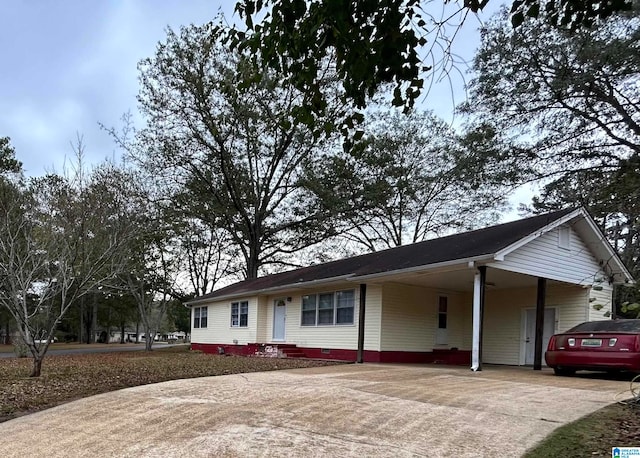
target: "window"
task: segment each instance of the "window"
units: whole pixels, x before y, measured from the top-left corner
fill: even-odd
[[[242,301],[240,302],[235,302],[231,304],[231,327],[248,327],[248,301]]]
[[[447,314],[448,302],[447,297],[440,295],[438,305],[438,329],[447,329]]]
[[[302,313],[301,326],[315,326],[316,322],[316,294],[304,296],[302,298]]]
[[[570,249],[570,228],[566,226],[565,226],[558,228],[558,246],[561,248],[566,249]]]
[[[354,290],[346,290],[342,291],[307,295],[302,297],[301,326],[317,326],[354,324],[354,311],[355,295]]]
[[[207,328],[207,321],[208,307],[196,307],[192,310],[194,311],[193,328]]]
[[[336,324],[354,324],[354,290],[349,290],[347,291],[342,291],[336,292]]]
[[[448,297],[444,296],[438,296],[438,314],[437,318],[438,324],[436,332],[436,345],[444,345],[448,344],[447,318],[448,308]]]

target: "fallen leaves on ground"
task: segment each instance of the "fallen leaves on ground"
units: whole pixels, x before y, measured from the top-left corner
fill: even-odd
[[[27,377],[31,369],[32,360],[27,358],[0,358],[0,422],[37,410],[50,407],[75,399],[128,387],[179,379],[232,374],[330,365],[337,363],[317,360],[267,358],[213,355],[190,351],[186,348],[158,350],[151,352],[124,352],[49,356],[45,358],[41,377],[35,378]]]

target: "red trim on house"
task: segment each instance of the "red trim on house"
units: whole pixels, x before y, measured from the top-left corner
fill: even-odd
[[[216,344],[191,343],[192,350],[199,350],[205,353],[217,354],[221,353],[234,355],[251,356],[263,350],[266,345],[272,345],[282,349],[284,353],[290,353],[314,359],[330,359],[348,361],[356,361],[357,355],[357,350],[301,347],[291,344],[264,344],[252,343],[244,345]],[[469,365],[471,361],[471,351],[449,349],[435,350],[429,352],[395,351],[377,351],[365,350],[363,356],[364,362],[399,363],[433,363],[457,365]],[[295,348],[295,352],[290,351]]]

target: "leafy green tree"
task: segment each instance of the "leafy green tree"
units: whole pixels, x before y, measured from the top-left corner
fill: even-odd
[[[141,80],[140,107],[147,120],[147,127],[140,132],[134,145],[126,146],[151,174],[165,178],[165,188],[188,192],[191,198],[190,215],[208,229],[222,228],[240,253],[245,278],[255,278],[262,269],[282,263],[286,257],[326,239],[333,231],[325,210],[310,207],[307,203],[312,196],[300,183],[304,165],[317,159],[321,142],[310,129],[295,122],[295,113],[302,109],[305,99],[302,93],[290,85],[283,84],[280,76],[270,71],[259,70],[241,55],[230,52],[219,41],[219,35],[212,25],[185,27],[177,34],[169,30],[166,41],[158,46],[157,55],[140,63]],[[327,106],[327,117],[334,108]],[[326,88],[331,84],[324,77]]]
[[[490,163],[490,157],[483,157],[481,150],[467,149],[470,139],[460,139],[452,129],[434,115],[413,113],[407,116],[389,112],[374,114],[365,125],[363,139],[353,149],[327,158],[328,167],[324,164],[309,172],[310,183],[325,206],[340,209],[345,229],[343,236],[370,251],[413,243],[458,230],[469,229],[494,221],[498,215],[497,211],[504,205],[504,186],[486,185],[484,165]],[[493,182],[504,182],[505,176],[491,176]]]
[[[183,302],[189,298],[184,297],[179,300],[175,300],[170,303],[167,310],[167,316],[172,325],[172,331],[180,331],[189,334],[191,330],[191,315],[190,308],[184,307]]]
[[[11,146],[9,137],[0,137],[0,175],[4,181],[10,176],[14,175],[18,175],[22,173],[22,164],[15,158],[15,149]]]
[[[629,160],[623,161],[617,171],[602,173],[596,170],[586,170],[573,174],[562,180],[556,180],[543,187],[541,195],[533,199],[532,209],[525,209],[540,213],[565,207],[569,205],[580,205],[586,207],[635,279],[640,278],[640,164],[637,157],[633,157]],[[640,289],[637,283],[633,285],[623,285],[615,288],[615,298],[616,314],[635,318],[640,307]]]
[[[640,154],[640,112],[639,95],[640,55],[637,44],[640,33],[639,9],[629,13],[613,16],[599,27],[572,32],[556,29],[543,20],[530,21],[513,30],[509,24],[506,11],[494,17],[482,32],[482,44],[474,61],[474,69],[477,74],[470,85],[470,99],[462,109],[480,122],[490,122],[512,142],[515,154],[519,155],[521,167],[529,167],[534,173],[533,178],[548,177],[559,178],[580,170],[593,169],[602,173],[616,170],[629,158]]]
[[[97,302],[98,308],[98,314],[97,321],[100,326],[104,328],[107,336],[111,335],[111,329],[118,329],[120,334],[120,343],[124,344],[126,341],[126,330],[128,325],[135,323],[138,318],[138,311],[135,299],[132,295],[121,291],[110,291],[103,287],[98,296]],[[109,343],[108,338],[106,343]]]
[[[244,21],[247,30],[225,30],[227,26],[221,26],[231,45],[249,49],[259,67],[274,70],[303,94],[306,102],[296,116],[302,122],[314,128],[314,118],[325,111],[326,101],[320,83],[324,70],[320,64],[327,59],[331,60],[342,83],[346,105],[364,108],[375,93],[387,84],[393,84],[393,104],[410,110],[426,86],[425,79],[450,70],[452,61],[449,53],[451,42],[469,14],[477,13],[487,5],[488,0],[466,0],[461,3],[436,3],[417,0],[240,0],[236,6],[236,11]],[[521,27],[525,16],[537,17],[541,11],[546,11],[545,18],[553,24],[575,28],[586,26],[617,11],[630,9],[633,0],[589,0],[585,1],[567,0],[548,1],[534,0],[514,0],[512,6],[513,24]],[[353,123],[353,116],[345,111],[346,121]]]
[[[640,36],[640,12],[637,8],[628,12],[613,15],[592,28],[571,31],[554,28],[544,18],[525,22],[515,30],[510,26],[506,10],[494,17],[482,32],[482,45],[474,61],[477,76],[471,83],[470,100],[463,109],[479,122],[492,124],[506,142],[511,143],[513,165],[529,180],[542,179],[542,192],[533,202],[533,211],[541,212],[573,205],[582,205],[588,209],[634,276],[639,276],[638,259],[640,253],[638,192],[640,181],[638,173],[640,162],[640,58],[637,41]],[[615,291],[619,313],[621,303],[637,300],[637,291],[623,286]]]

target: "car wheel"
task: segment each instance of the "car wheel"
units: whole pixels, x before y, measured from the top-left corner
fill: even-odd
[[[554,373],[555,375],[560,376],[572,376],[577,372],[573,369],[569,369],[565,368],[555,367],[554,369],[553,367]]]

